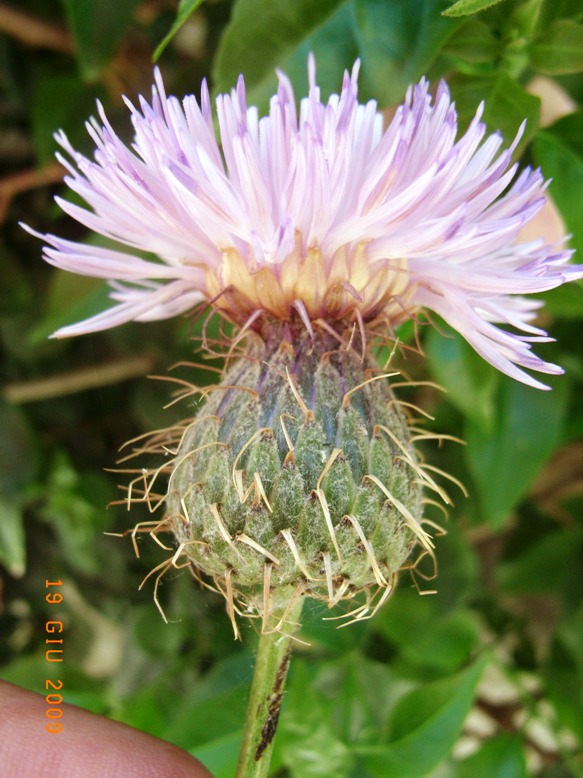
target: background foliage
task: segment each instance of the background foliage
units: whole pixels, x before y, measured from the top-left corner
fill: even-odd
[[[362,58],[361,99],[376,98],[383,109],[401,100],[407,85],[423,76],[448,79],[464,124],[485,98],[487,123],[510,141],[524,117],[529,119],[519,151],[525,163],[539,165],[553,181],[551,193],[583,261],[583,11],[579,0],[460,0],[449,8],[443,0],[66,0],[0,2],[0,219],[2,389],[0,396],[0,658],[2,677],[37,691],[45,691],[45,579],[62,579],[65,660],[59,669],[69,701],[156,734],[192,751],[221,778],[233,775],[248,690],[254,634],[245,627],[243,644],[234,642],[221,600],[198,589],[185,570],[164,577],[158,595],[170,623],[164,624],[152,600],[152,578],[138,591],[142,578],[167,555],[145,538],[135,559],[130,541],[106,536],[151,517],[124,511],[116,485],[124,477],[111,473],[117,450],[128,438],[176,420],[179,409],[160,410],[169,396],[164,384],[144,377],[190,357],[194,349],[189,321],[126,325],[108,333],[60,343],[46,338],[56,327],[104,308],[107,293],[102,283],[52,270],[40,260],[40,246],[17,223],[79,239],[97,240],[61,214],[51,198],[63,189],[52,133],[61,126],[80,149],[92,152],[83,124],[101,98],[113,123],[130,138],[129,122],[119,94],[148,93],[154,52],[172,93],[197,92],[203,76],[215,91],[231,88],[239,72],[245,73],[251,100],[264,108],[275,83],[274,66],[284,67],[303,95],[307,52],[315,51],[323,93],[339,90],[342,69]],[[337,631],[313,605],[302,635],[311,645],[296,651],[272,769],[279,777],[398,778],[571,778],[582,775],[583,704],[583,421],[582,286],[573,285],[550,293],[542,320],[559,342],[538,350],[568,369],[548,393],[539,392],[501,377],[446,328],[424,332],[427,360],[409,357],[406,368],[416,379],[439,381],[448,394],[421,385],[410,397],[435,418],[426,427],[463,438],[468,445],[427,449],[427,460],[465,483],[469,498],[458,491],[438,547],[439,577],[421,587],[438,593],[421,597],[405,573],[395,596],[372,621]]]

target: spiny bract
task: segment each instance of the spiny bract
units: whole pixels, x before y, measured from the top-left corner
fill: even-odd
[[[389,595],[397,572],[417,543],[431,553],[431,541],[422,528],[422,484],[427,478],[417,461],[404,416],[383,372],[376,367],[370,355],[363,357],[346,341],[340,343],[331,335],[319,332],[313,339],[307,331],[291,333],[287,325],[274,326],[265,340],[253,333],[244,357],[237,359],[183,434],[170,475],[166,521],[171,524],[181,551],[200,573],[213,578],[217,589],[226,597],[228,610],[235,625],[235,614],[267,619],[272,612],[280,613],[299,596],[308,595],[333,604],[365,591],[365,604],[354,612],[359,616],[365,615]]]

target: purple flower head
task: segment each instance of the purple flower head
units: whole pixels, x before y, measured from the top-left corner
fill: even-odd
[[[290,82],[282,72],[267,116],[259,118],[256,108],[247,106],[243,77],[230,95],[220,95],[216,102],[220,140],[216,139],[208,89],[203,82],[200,99],[167,97],[158,71],[151,104],[141,97],[139,108],[128,102],[136,137],[130,149],[120,141],[99,105],[99,118],[86,125],[97,147],[92,161],[74,150],[62,132],[56,138],[70,159],[58,157],[70,172],[65,181],[89,206],[88,210],[58,198],[63,210],[90,229],[116,241],[120,249],[101,248],[44,234],[46,260],[61,269],[109,280],[116,306],[87,320],[57,331],[59,337],[105,329],[131,320],[150,321],[184,313],[205,299],[239,325],[259,316],[284,320],[299,314],[309,328],[311,320],[366,322],[381,317],[394,326],[428,308],[456,328],[485,359],[508,375],[535,387],[545,387],[520,368],[556,374],[563,371],[533,354],[530,344],[550,339],[532,323],[540,303],[523,297],[583,276],[583,265],[569,265],[571,252],[540,240],[519,241],[520,230],[543,207],[546,184],[538,170],[518,170],[510,160],[518,139],[504,151],[499,133],[485,137],[481,106],[464,135],[457,139],[457,113],[443,82],[433,98],[425,79],[411,89],[385,130],[375,102],[357,103],[358,62],[344,77],[341,93],[322,103],[311,58],[308,95],[297,106]],[[156,255],[159,261],[141,258],[137,251]]]

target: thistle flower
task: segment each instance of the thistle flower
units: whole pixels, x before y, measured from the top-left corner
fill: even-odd
[[[434,311],[461,333],[482,356],[501,371],[534,387],[547,388],[521,368],[556,374],[562,370],[532,354],[531,343],[550,339],[532,322],[540,303],[523,297],[583,276],[583,266],[568,265],[571,252],[536,240],[520,241],[519,233],[543,205],[546,185],[539,171],[517,169],[511,159],[521,134],[506,151],[499,133],[486,138],[481,107],[465,133],[457,140],[457,116],[444,83],[432,98],[425,80],[410,90],[385,131],[375,103],[357,103],[358,62],[344,79],[341,92],[322,104],[310,58],[308,95],[297,109],[291,85],[282,72],[267,117],[247,106],[243,78],[231,94],[217,97],[220,146],[215,136],[209,93],[204,83],[200,99],[167,97],[158,71],[151,104],[140,98],[139,110],[128,102],[136,135],[131,149],[122,143],[99,106],[100,119],[86,125],[97,147],[93,162],[75,151],[62,132],[56,138],[71,160],[59,157],[69,171],[68,185],[89,204],[89,211],[59,198],[62,208],[82,224],[120,244],[120,250],[95,247],[45,235],[47,261],[60,268],[109,280],[114,308],[56,333],[60,337],[100,330],[132,320],[156,320],[187,312],[204,300],[248,334],[245,348],[236,340],[229,355],[234,361],[218,386],[197,390],[209,398],[200,411],[170,430],[155,433],[137,451],[176,449],[174,459],[153,473],[140,498],[148,504],[161,471],[169,475],[165,519],[153,526],[173,529],[179,547],[167,564],[186,558],[192,570],[224,595],[236,631],[236,614],[263,618],[264,629],[281,629],[295,603],[307,594],[333,604],[365,592],[365,602],[352,613],[362,619],[384,601],[415,546],[433,556],[433,544],[425,529],[423,488],[448,498],[415,452],[415,431],[366,345],[360,355],[351,343],[356,324],[362,335],[382,323],[386,331],[426,310]]]
[[[259,119],[256,108],[247,106],[243,77],[232,94],[217,97],[220,145],[215,136],[208,88],[203,82],[201,99],[167,97],[158,71],[151,104],[141,97],[139,110],[128,101],[136,136],[131,148],[122,144],[99,105],[100,124],[94,119],[86,126],[97,147],[93,161],[74,151],[63,132],[55,136],[72,161],[59,157],[70,173],[66,183],[89,204],[91,211],[57,198],[62,208],[85,226],[120,243],[120,250],[101,248],[46,235],[45,259],[60,268],[110,281],[114,308],[54,334],[61,337],[105,329],[131,320],[150,321],[186,312],[205,299],[238,325],[262,316],[268,320],[288,320],[297,312],[309,329],[311,321],[369,321],[380,316],[394,326],[426,309],[436,312],[469,341],[479,354],[501,371],[532,386],[547,388],[520,368],[555,374],[562,370],[532,354],[531,343],[548,340],[545,332],[531,323],[540,304],[522,296],[553,288],[583,275],[583,266],[569,265],[570,251],[535,240],[520,243],[516,236],[543,205],[546,183],[537,169],[518,172],[511,158],[522,131],[508,150],[500,151],[502,139],[498,132],[486,138],[481,106],[464,135],[456,140],[457,115],[443,82],[432,99],[425,79],[410,90],[385,132],[375,102],[357,103],[358,62],[344,77],[341,93],[321,102],[313,58],[309,67],[309,92],[297,111],[292,87],[282,72],[267,116]],[[157,260],[140,258],[139,251],[157,255]]]
[[[116,305],[105,312],[55,333],[62,337],[105,329],[131,320],[149,321],[182,314],[204,300],[239,327],[221,383],[205,388],[184,386],[183,400],[200,392],[207,400],[179,424],[140,440],[133,453],[156,452],[166,457],[157,471],[138,469],[127,502],[164,503],[163,520],[137,524],[134,530],[173,531],[177,549],[154,572],[185,564],[201,583],[223,594],[236,636],[238,615],[261,620],[261,633],[237,776],[266,775],[290,656],[290,642],[306,596],[333,604],[357,598],[348,620],[371,616],[391,593],[399,571],[434,553],[424,490],[449,498],[414,449],[419,434],[388,380],[397,374],[377,367],[368,337],[431,309],[457,329],[485,359],[503,372],[534,387],[546,388],[523,368],[554,374],[562,371],[531,353],[531,343],[549,339],[533,322],[539,304],[523,297],[583,276],[583,266],[569,266],[570,251],[518,236],[543,205],[545,184],[539,171],[518,170],[510,161],[519,138],[504,152],[500,135],[486,137],[480,109],[464,134],[457,140],[456,110],[443,83],[432,98],[426,80],[411,89],[385,132],[375,102],[357,103],[358,64],[344,78],[341,94],[321,103],[313,58],[309,64],[309,92],[297,111],[292,87],[283,73],[266,117],[247,105],[242,77],[233,93],[217,98],[220,145],[215,136],[208,89],[203,83],[201,99],[167,97],[158,71],[151,104],[129,105],[136,136],[131,149],[121,142],[99,106],[100,121],[87,124],[97,148],[93,162],[75,151],[62,132],[56,138],[71,160],[59,157],[69,171],[68,184],[90,209],[59,199],[62,208],[79,222],[119,244],[119,249],[101,248],[46,235],[45,259],[60,268],[109,280]],[[153,494],[163,474],[169,482],[160,495]]]

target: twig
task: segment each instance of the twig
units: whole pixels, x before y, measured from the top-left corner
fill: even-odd
[[[147,374],[154,368],[154,358],[150,356],[138,356],[131,358],[126,358],[88,368],[82,368],[69,372],[55,375],[47,378],[9,384],[4,388],[4,395],[8,401],[18,404],[49,399],[76,393],[90,389],[114,384]]]
[[[50,184],[58,182],[62,179],[65,172],[64,167],[57,162],[53,162],[44,167],[26,170],[10,175],[0,180],[0,225],[4,220],[13,198],[17,195],[23,192]]]
[[[7,4],[0,2],[0,31],[13,37],[25,44],[33,47],[46,48],[65,53],[73,53],[75,49],[74,41],[67,30],[63,27],[39,18],[36,16]]]

